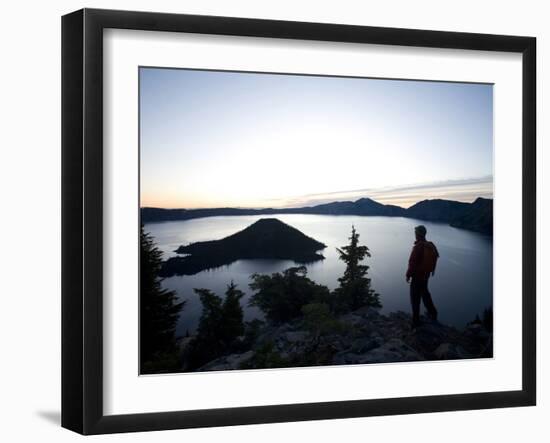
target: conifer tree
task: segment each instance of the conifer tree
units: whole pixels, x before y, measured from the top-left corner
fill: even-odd
[[[199,296],[202,306],[202,312],[197,330],[197,339],[206,343],[212,348],[219,349],[222,345],[223,338],[220,333],[220,326],[223,320],[223,309],[222,311],[223,300],[211,291],[207,289],[202,288],[200,289],[194,289],[195,293]]]
[[[343,312],[357,309],[363,306],[381,307],[379,296],[371,287],[371,279],[367,277],[369,266],[360,263],[367,257],[372,256],[367,246],[363,245],[359,245],[359,235],[356,231],[353,225],[349,244],[337,249],[341,260],[345,262],[346,268],[343,276],[338,279],[339,287],[334,290],[336,302],[336,310]]]
[[[244,292],[238,289],[232,280],[227,288],[222,308],[224,318],[222,322],[223,328],[223,336],[227,338],[230,341],[244,334],[243,310],[240,304],[240,299],[244,296]]]
[[[203,310],[198,325],[196,336],[192,343],[188,357],[187,366],[191,369],[195,369],[216,358],[230,352],[238,337],[244,334],[243,311],[239,301],[244,295],[233,282],[227,286],[224,300],[211,291],[203,288],[194,290],[199,295]]]
[[[184,302],[178,302],[175,291],[163,289],[161,285],[162,279],[157,276],[162,264],[161,252],[155,245],[153,239],[149,233],[145,233],[143,226],[141,226],[140,237],[140,350],[141,372],[158,372],[176,369],[172,367],[161,367],[165,365],[177,364],[175,329],[180,310],[184,307]]]

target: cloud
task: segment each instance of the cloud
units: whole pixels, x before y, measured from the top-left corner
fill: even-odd
[[[422,200],[436,198],[470,202],[478,197],[493,198],[493,178],[491,174],[481,177],[458,179],[427,183],[419,183],[393,187],[370,188],[315,194],[309,194],[290,199],[273,199],[268,202],[268,206],[283,207],[293,207],[310,206],[337,201],[354,200],[367,197],[384,204],[393,204],[404,207],[408,207]]]

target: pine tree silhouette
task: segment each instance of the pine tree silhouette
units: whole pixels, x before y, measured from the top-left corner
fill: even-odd
[[[238,289],[232,280],[226,289],[224,302],[222,306],[223,316],[224,316],[222,324],[223,328],[223,336],[230,341],[244,334],[243,310],[240,304],[240,299],[244,296],[244,292]]]
[[[360,263],[366,258],[371,256],[368,246],[359,245],[359,235],[356,231],[353,225],[349,244],[337,249],[341,260],[346,263],[346,269],[343,276],[338,279],[339,283],[339,287],[334,290],[336,302],[336,310],[341,311],[355,310],[363,306],[381,307],[379,296],[371,287],[371,279],[367,277],[369,266]]]
[[[175,328],[180,312],[186,302],[177,302],[176,292],[161,288],[162,279],[157,276],[162,264],[161,252],[155,245],[153,239],[149,233],[145,233],[143,226],[141,226],[140,237],[140,350],[141,372],[159,372],[176,369],[172,366],[177,363],[177,353],[175,335]],[[162,367],[164,364],[171,367]]]
[[[244,334],[243,311],[239,301],[244,295],[232,281],[227,287],[224,300],[208,289],[200,288],[193,289],[199,297],[202,305],[202,311],[196,335],[191,345],[186,364],[189,369],[195,369],[214,359],[230,352],[238,337]]]

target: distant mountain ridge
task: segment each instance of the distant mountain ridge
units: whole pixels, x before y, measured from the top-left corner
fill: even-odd
[[[395,205],[385,205],[368,198],[362,198],[355,201],[341,201],[311,206],[296,208],[271,208],[257,209],[235,208],[183,209],[141,208],[141,219],[142,223],[192,219],[197,218],[218,216],[259,215],[290,214],[342,215],[406,217],[429,221],[448,223],[454,227],[471,230],[492,236],[493,228],[493,200],[479,197],[472,203],[466,203],[450,200],[439,199],[423,200],[406,209]]]
[[[488,199],[478,198],[460,215],[451,220],[450,225],[457,228],[468,229],[483,233],[493,235],[493,200]]]

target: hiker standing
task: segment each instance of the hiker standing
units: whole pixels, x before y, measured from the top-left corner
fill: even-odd
[[[420,322],[419,314],[421,298],[427,311],[428,317],[435,321],[438,314],[433,302],[431,295],[428,289],[428,282],[430,275],[434,275],[437,262],[439,255],[437,248],[432,242],[426,240],[426,235],[427,231],[425,226],[420,225],[415,227],[415,234],[416,240],[409,258],[408,267],[406,274],[406,280],[410,285],[410,295],[413,317],[413,327],[419,326]]]

